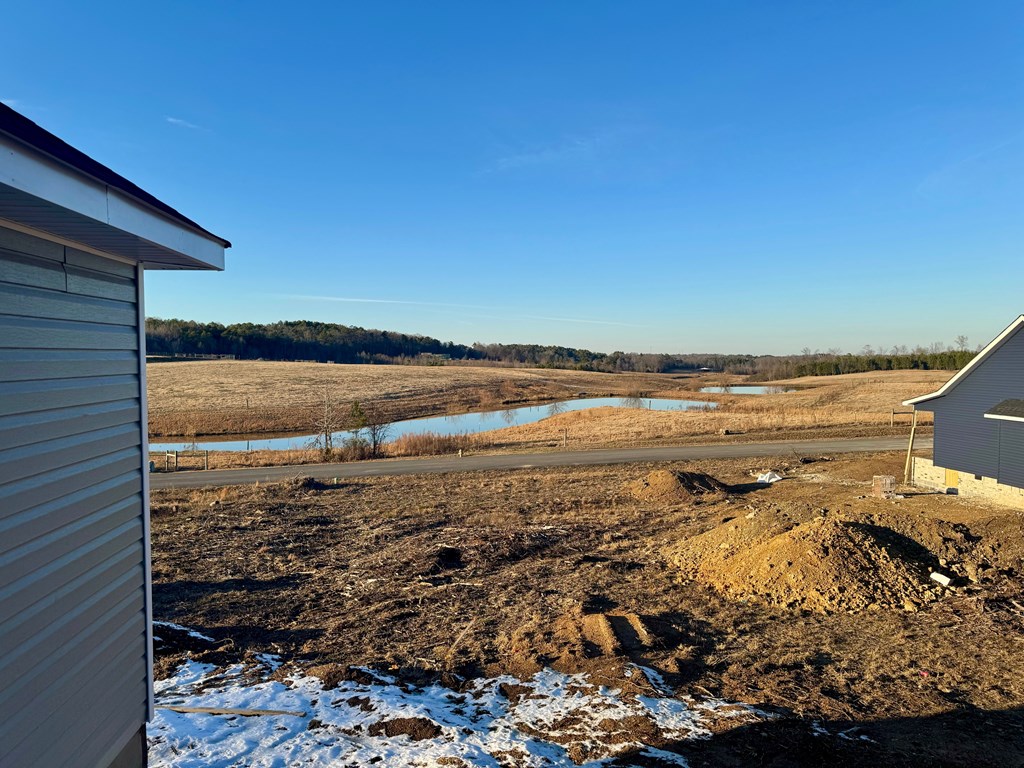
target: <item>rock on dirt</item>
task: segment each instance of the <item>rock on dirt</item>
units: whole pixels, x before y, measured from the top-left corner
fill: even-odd
[[[712,476],[703,473],[662,470],[657,470],[650,473],[645,477],[626,484],[625,490],[636,499],[644,501],[667,501],[690,502],[701,496],[719,496],[727,492],[727,486]]]

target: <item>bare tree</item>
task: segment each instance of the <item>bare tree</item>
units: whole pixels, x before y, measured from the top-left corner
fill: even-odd
[[[391,430],[391,424],[385,417],[380,409],[373,405],[363,406],[357,401],[352,404],[350,415],[350,428],[356,441],[364,440],[372,458],[380,457],[383,446],[387,441]]]
[[[334,434],[342,429],[342,420],[329,386],[326,382],[323,387],[322,400],[318,402],[315,408],[313,421],[314,437],[311,444],[314,449],[321,451],[325,459],[331,459],[334,449]]]
[[[962,334],[955,337],[956,348],[961,351],[966,350],[968,343],[968,337]]]
[[[388,439],[391,429],[391,424],[382,420],[372,420],[366,424],[365,430],[370,447],[371,455],[376,458],[381,454],[381,450]]]

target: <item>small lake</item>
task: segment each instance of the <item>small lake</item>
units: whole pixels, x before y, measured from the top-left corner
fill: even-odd
[[[396,422],[391,425],[388,435],[389,442],[404,435],[431,432],[442,435],[471,434],[530,423],[561,413],[605,406],[669,411],[673,410],[684,411],[703,408],[714,408],[716,404],[712,402],[658,398],[602,397],[568,400],[537,406],[524,406],[495,411],[487,411],[448,416],[429,417]],[[308,448],[313,436],[306,434],[269,438],[241,439],[222,438],[198,439],[195,443],[199,449],[223,451],[272,450],[294,450]],[[150,442],[150,451],[186,450],[192,447],[192,442]],[[334,432],[334,438],[339,441],[350,435],[348,431]]]
[[[716,386],[704,387],[699,390],[702,393],[707,393],[749,395],[779,394],[794,391],[794,389],[780,386],[750,385],[737,385],[733,386]]]

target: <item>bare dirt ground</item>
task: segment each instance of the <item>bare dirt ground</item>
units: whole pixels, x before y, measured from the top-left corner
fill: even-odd
[[[311,431],[317,408],[323,405],[325,387],[331,399],[346,407],[353,401],[377,407],[390,420],[459,413],[575,397],[583,393],[594,396],[680,391],[688,380],[687,375],[613,374],[559,370],[460,366],[343,365],[289,362],[242,361],[192,361],[148,364],[147,371],[151,435],[186,435],[249,434]]]
[[[300,664],[329,683],[359,675],[353,664],[380,669],[412,682],[438,680],[457,689],[470,678],[509,673],[523,678],[545,667],[588,675],[638,696],[652,685],[631,663],[657,670],[679,694],[719,696],[777,712],[775,720],[728,728],[707,740],[660,746],[687,756],[691,765],[1024,765],[1024,513],[909,490],[904,499],[884,500],[868,496],[873,474],[901,474],[900,454],[818,457],[774,467],[746,460],[366,479],[335,486],[300,480],[273,486],[154,493],[152,526],[155,618],[190,626],[214,637],[214,647],[193,647],[195,657],[218,664],[269,651]],[[186,657],[182,645],[158,648],[158,678]],[[752,483],[751,472],[779,469],[787,478],[769,487]],[[928,578],[934,570],[953,579],[948,589]]]

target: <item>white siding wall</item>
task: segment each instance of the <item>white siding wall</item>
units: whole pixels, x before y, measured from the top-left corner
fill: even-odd
[[[147,678],[140,396],[135,267],[0,227],[0,766],[106,766],[145,722]]]

